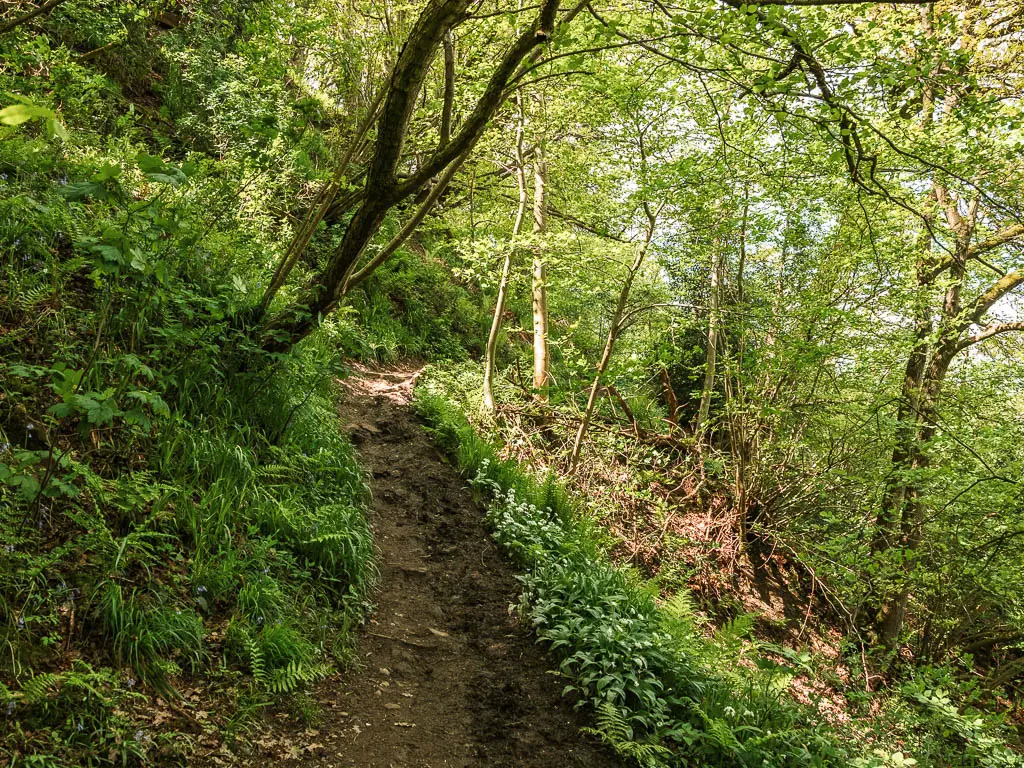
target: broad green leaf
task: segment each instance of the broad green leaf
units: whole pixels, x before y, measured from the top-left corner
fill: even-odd
[[[53,111],[43,107],[27,104],[14,104],[0,110],[0,123],[11,126],[16,126],[33,119],[54,119],[56,116]]]

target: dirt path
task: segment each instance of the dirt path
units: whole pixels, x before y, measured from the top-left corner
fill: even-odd
[[[360,635],[357,668],[323,693],[331,708],[319,730],[317,747],[302,764],[364,768],[518,767],[525,768],[601,768],[621,765],[609,752],[578,732],[585,723],[559,695],[564,682],[548,672],[552,664],[508,610],[518,593],[513,571],[486,533],[479,509],[461,478],[429,440],[409,405],[415,372],[364,373],[350,382],[340,413],[372,478],[373,505],[371,517],[379,554],[381,578],[374,615]]]

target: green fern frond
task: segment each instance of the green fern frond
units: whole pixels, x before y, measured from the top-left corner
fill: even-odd
[[[716,638],[723,646],[735,648],[741,645],[743,641],[750,637],[753,630],[755,619],[755,615],[743,613],[737,616],[733,619],[722,626],[716,634]]]
[[[667,747],[649,740],[638,741],[634,739],[634,731],[619,708],[610,702],[604,701],[599,704],[595,715],[596,727],[580,729],[585,733],[597,736],[620,756],[634,761],[645,768],[659,768],[667,764],[666,760],[672,753]]]
[[[256,468],[255,472],[257,477],[260,479],[285,480],[295,475],[295,469],[286,465],[278,464],[268,464]]]
[[[23,289],[17,300],[18,307],[24,311],[30,310],[52,294],[52,289],[50,285],[43,283],[27,289]]]
[[[662,604],[661,610],[670,617],[677,620],[688,621],[692,622],[696,619],[697,610],[692,595],[689,590],[684,588],[676,592],[672,597]]]
[[[300,661],[292,661],[285,667],[275,670],[269,680],[267,686],[270,691],[280,694],[292,692],[301,686],[327,676],[329,669],[326,665],[318,664],[305,664]]]
[[[45,673],[34,676],[23,683],[21,691],[26,704],[37,704],[42,702],[58,691],[62,679],[59,675],[51,673]]]
[[[267,683],[267,674],[264,653],[259,643],[251,637],[247,637],[245,641],[249,657],[250,667],[255,681],[261,685]]]

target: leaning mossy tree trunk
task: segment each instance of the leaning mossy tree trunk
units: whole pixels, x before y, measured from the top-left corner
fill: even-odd
[[[433,0],[424,8],[412,29],[393,68],[386,98],[377,122],[377,138],[365,177],[364,192],[337,248],[297,300],[263,323],[261,343],[269,351],[285,351],[307,335],[340,304],[347,284],[369,244],[378,231],[386,215],[399,204],[420,192],[429,182],[470,151],[508,95],[510,85],[527,55],[552,37],[560,0],[543,0],[530,27],[518,36],[493,69],[483,93],[459,130],[448,141],[444,142],[410,175],[399,177],[398,172],[412,116],[426,75],[446,34],[466,18],[470,0]]]

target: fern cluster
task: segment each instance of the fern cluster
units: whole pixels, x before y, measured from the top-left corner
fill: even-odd
[[[322,654],[294,627],[281,623],[255,628],[242,621],[231,623],[228,633],[228,646],[230,653],[247,665],[256,684],[274,694],[292,693],[307,684],[327,676],[332,668],[322,660]]]
[[[112,670],[94,667],[82,660],[75,660],[68,669],[60,672],[42,672],[24,677],[19,688],[13,690],[0,683],[0,710],[4,711],[8,720],[30,722],[54,735],[61,734],[63,748],[99,748],[113,763],[130,764],[144,760],[151,740],[149,733],[132,726],[124,711],[147,698],[133,686],[127,685],[125,679]],[[61,765],[60,759],[52,754],[50,765]]]

